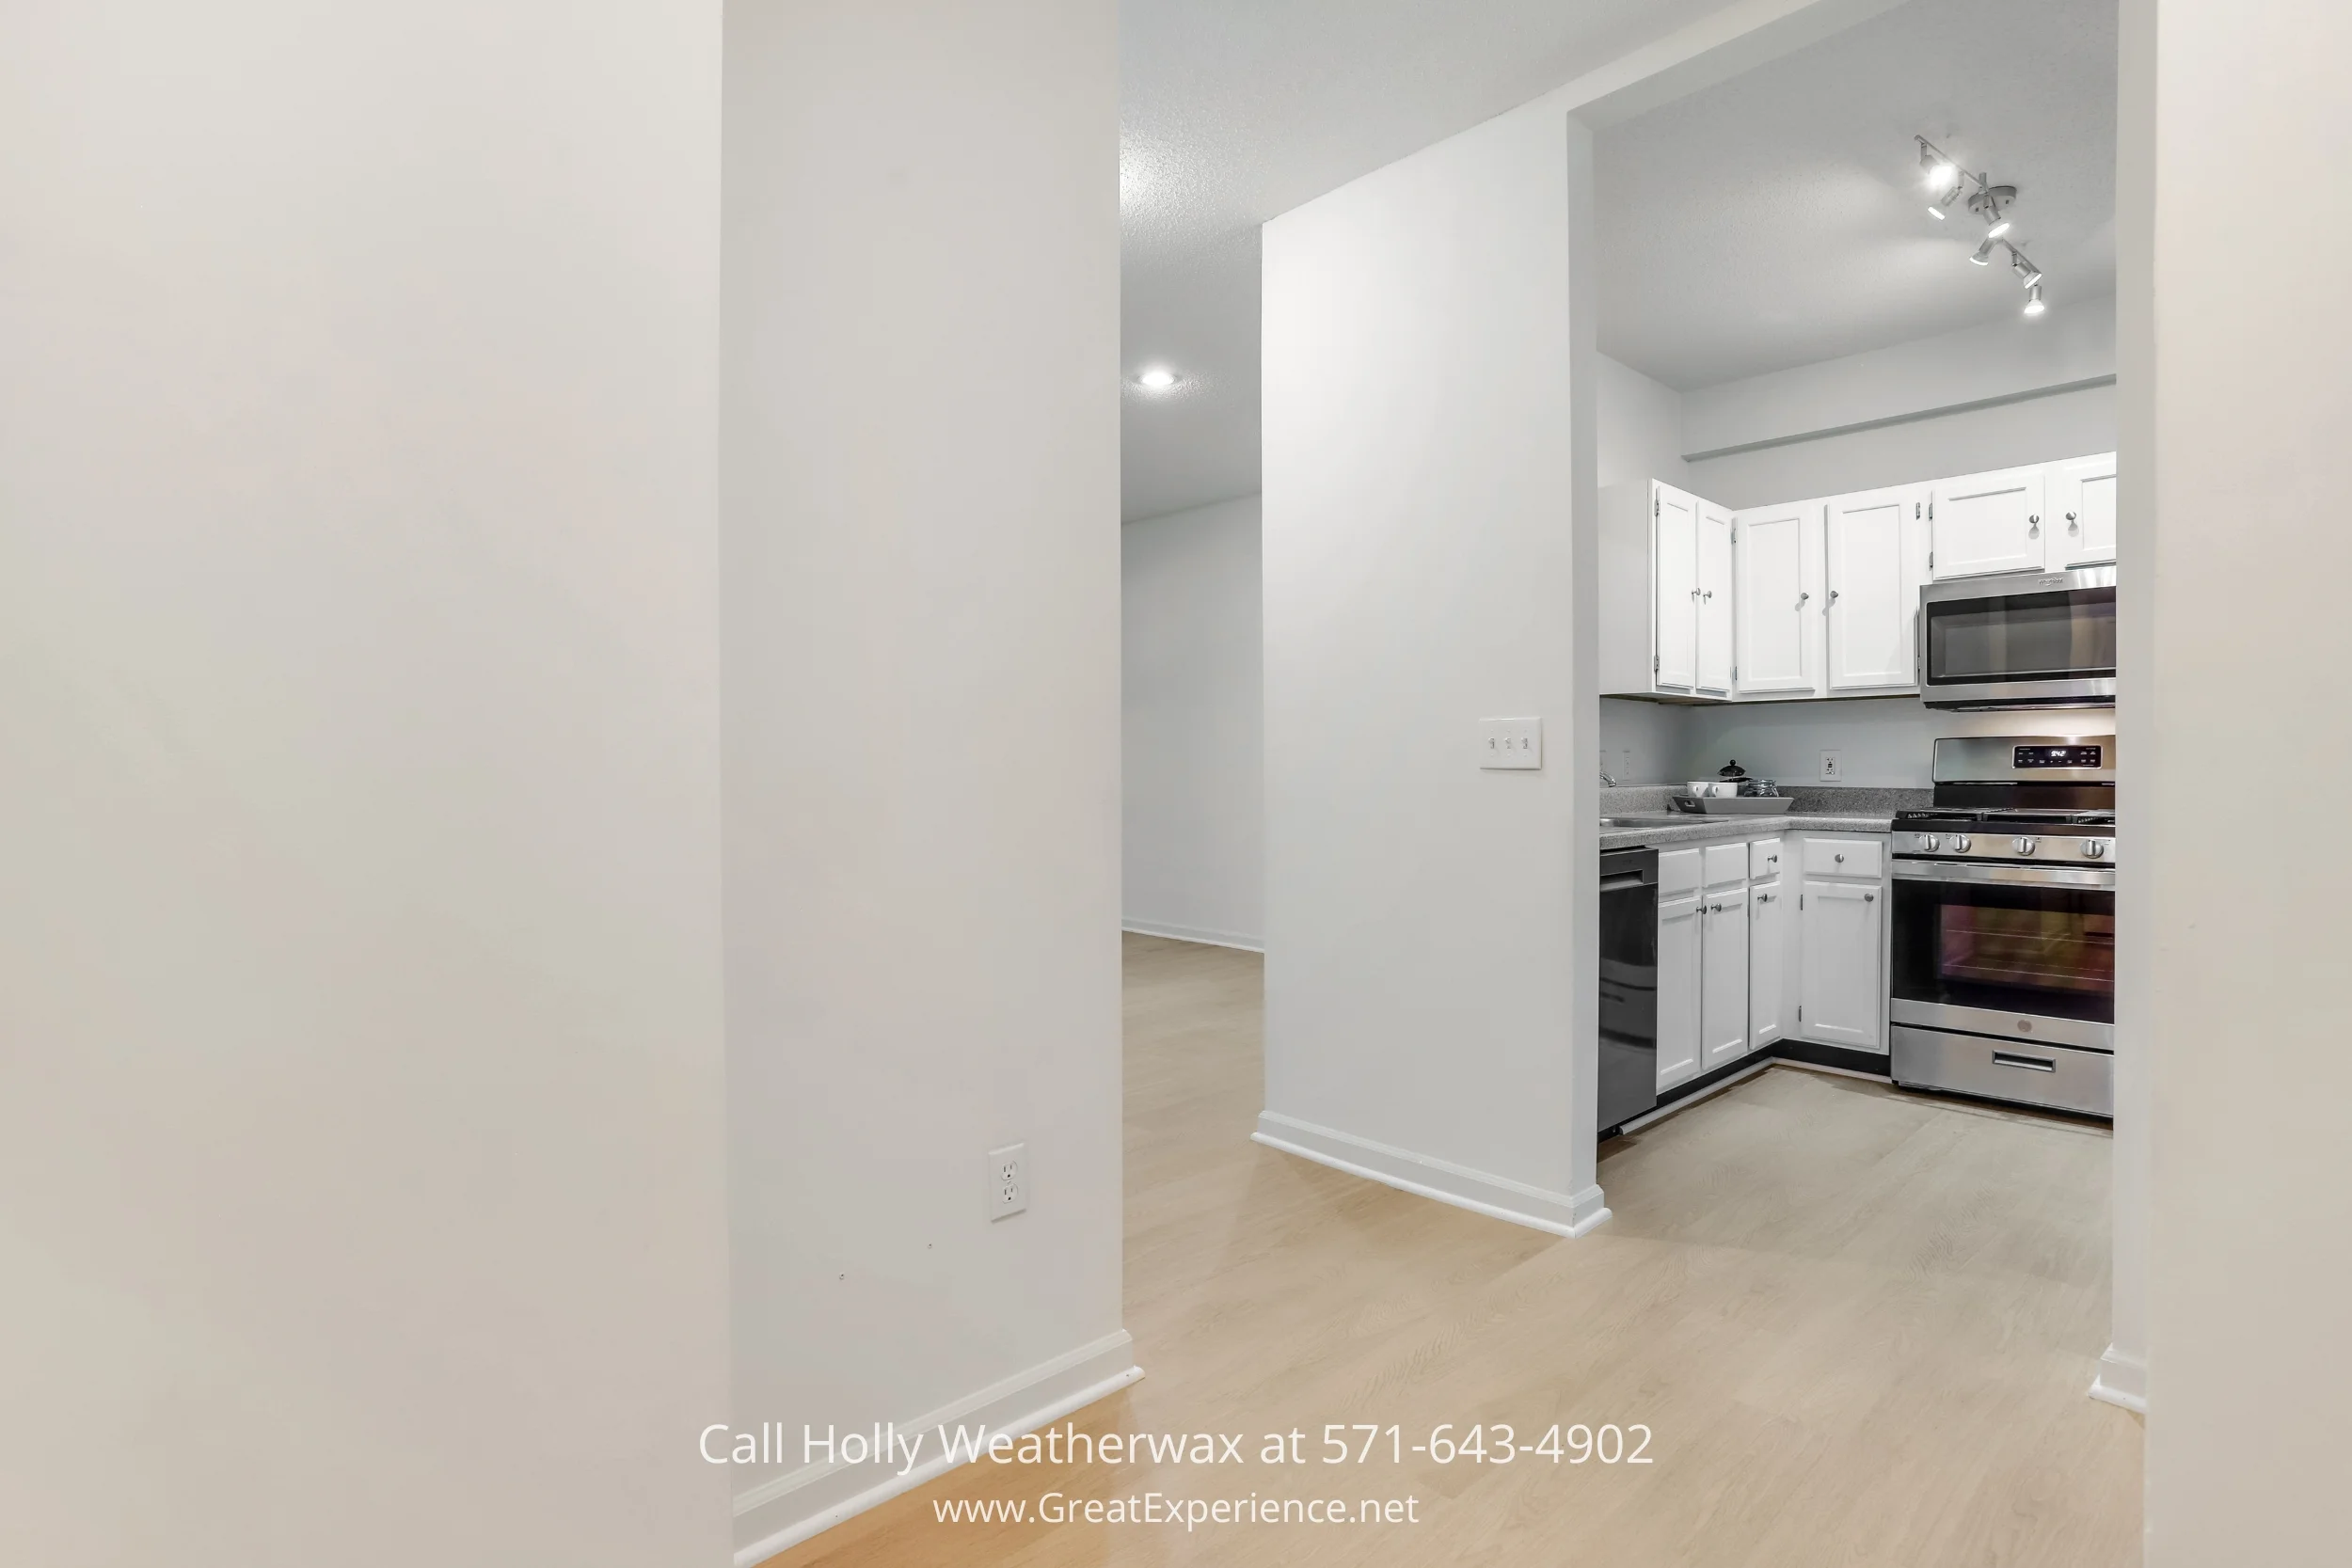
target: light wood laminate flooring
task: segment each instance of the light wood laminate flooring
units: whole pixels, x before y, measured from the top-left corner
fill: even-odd
[[[1389,1189],[1248,1142],[1261,1100],[1261,961],[1255,955],[1132,935],[1126,941],[1126,1318],[1146,1379],[1071,1418],[1085,1433],[1247,1432],[1248,1465],[964,1466],[772,1560],[790,1568],[915,1565],[1409,1564],[1938,1568],[2119,1568],[2139,1562],[2140,1422],[2086,1396],[2107,1329],[2108,1136],[2091,1125],[1903,1094],[1874,1083],[1780,1066],[1604,1148],[1599,1177],[1615,1217],[1581,1241],[1565,1241]],[[935,1504],[1035,1497],[1056,1489],[1075,1497],[1413,1497],[1412,1524],[940,1524]],[[1525,1445],[1553,1423],[1647,1425],[1653,1465],[1435,1462],[1424,1455],[1329,1467],[1314,1463],[1325,1422],[1398,1424],[1407,1448],[1440,1424],[1509,1423]],[[1277,1468],[1255,1462],[1261,1433],[1302,1430],[1310,1464]]]

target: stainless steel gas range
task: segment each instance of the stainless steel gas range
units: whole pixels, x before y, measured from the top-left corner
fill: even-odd
[[[1901,1085],[2112,1117],[2116,746],[2113,735],[1947,737],[1934,742],[1934,806],[1898,814],[1893,829],[1890,1007],[1892,1075]]]

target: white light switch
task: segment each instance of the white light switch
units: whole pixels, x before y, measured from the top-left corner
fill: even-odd
[[[1481,720],[1480,768],[1490,769],[1539,769],[1542,765],[1542,737],[1540,718],[1492,718]]]

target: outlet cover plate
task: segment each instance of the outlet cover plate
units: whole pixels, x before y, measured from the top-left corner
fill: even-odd
[[[1026,1211],[1029,1198],[1026,1143],[1016,1143],[989,1151],[987,1171],[987,1196],[989,1216],[992,1221],[1003,1219]]]
[[[1836,750],[1824,750],[1820,752],[1820,782],[1842,782],[1842,752]]]

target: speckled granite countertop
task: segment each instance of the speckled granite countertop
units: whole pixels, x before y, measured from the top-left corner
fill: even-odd
[[[1892,815],[1824,815],[1793,813],[1784,816],[1677,816],[1671,818],[1647,819],[1601,828],[1599,842],[1603,850],[1640,847],[1667,847],[1703,842],[1736,841],[1772,836],[1790,832],[1883,833],[1891,830]]]
[[[1671,815],[1668,798],[1678,792],[1673,785],[1606,787],[1600,791],[1603,816],[1623,822],[1600,829],[1600,847],[1609,849],[1645,846],[1664,847],[1695,843],[1747,840],[1789,832],[1888,833],[1896,810],[1927,808],[1932,797],[1931,789],[1795,785],[1783,789],[1792,800],[1791,813],[1781,816]]]

